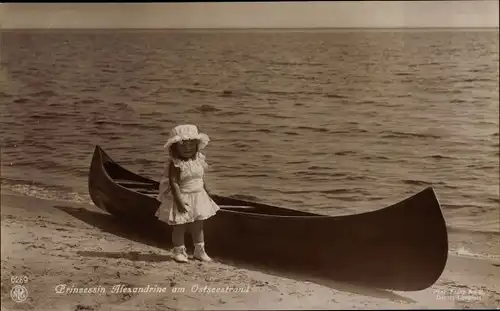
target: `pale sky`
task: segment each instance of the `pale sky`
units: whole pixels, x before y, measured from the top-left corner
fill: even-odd
[[[499,27],[499,0],[476,0],[474,1],[383,1],[279,2],[266,3],[262,2],[178,3],[108,3],[96,4],[72,3],[0,4],[0,21],[3,29],[17,28],[259,28],[358,27],[372,27],[376,28],[399,27]]]

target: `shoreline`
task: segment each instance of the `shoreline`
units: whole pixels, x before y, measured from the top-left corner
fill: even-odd
[[[292,276],[274,275],[270,272],[258,271],[216,262],[205,264],[193,260],[184,265],[173,262],[171,250],[149,245],[133,238],[126,238],[95,227],[70,213],[84,212],[101,213],[103,217],[113,219],[96,207],[88,204],[54,201],[10,194],[2,188],[1,204],[2,230],[2,297],[3,311],[30,307],[39,310],[102,310],[129,309],[137,310],[176,309],[345,309],[388,308],[392,309],[411,308],[493,308],[500,305],[500,260],[495,259],[450,255],[445,270],[439,280],[430,288],[417,292],[394,292],[383,290],[369,289],[320,280],[301,280]],[[17,303],[11,298],[12,276],[26,277],[25,288],[29,291],[25,301]],[[74,291],[57,293],[58,287]],[[143,291],[147,287],[157,289],[150,292]]]

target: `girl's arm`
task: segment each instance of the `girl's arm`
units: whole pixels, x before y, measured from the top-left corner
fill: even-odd
[[[207,170],[208,168],[208,164],[207,164],[205,159],[206,159],[205,155],[201,153],[199,153],[199,156],[201,160],[202,165],[204,170]],[[204,176],[203,178],[203,185],[204,189],[208,195],[210,197],[211,197],[211,193],[210,192],[207,188],[206,184],[206,180]]]
[[[159,184],[159,197],[160,197],[168,190],[169,190],[170,181],[168,175],[170,168],[171,167],[167,164],[164,168],[164,171]]]
[[[179,212],[183,213],[187,211],[184,203],[181,199],[181,192],[180,187],[178,182],[180,173],[178,168],[173,165],[175,164],[171,163],[169,169],[169,178],[170,186],[172,190],[172,194],[174,199],[175,204]]]
[[[204,177],[203,180],[203,189],[205,189],[205,191],[208,195],[209,197],[210,195],[210,191],[208,191],[207,187],[207,183]]]
[[[207,188],[206,184],[206,180],[207,179],[203,178],[203,185],[204,189],[207,193],[209,197],[211,197],[211,193],[210,192]]]

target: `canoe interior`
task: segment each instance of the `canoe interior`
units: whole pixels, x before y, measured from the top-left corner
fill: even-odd
[[[152,198],[156,198],[159,190],[159,183],[153,180],[141,176],[129,171],[113,161],[108,157],[104,157],[107,159],[102,164],[105,172],[116,184],[130,191]],[[264,204],[216,195],[212,195],[212,199],[223,209],[229,211],[280,216],[299,216],[303,217],[312,216],[323,216],[318,214],[290,209],[272,206]]]
[[[433,189],[429,187],[416,194],[390,206],[369,212],[342,216],[327,216],[215,195],[211,196],[221,208],[217,215],[206,221],[204,226],[207,249],[214,258],[264,266],[283,271],[300,271],[306,275],[318,275],[329,279],[373,287],[403,291],[422,290],[434,284],[444,270],[448,253],[448,239],[446,225],[439,203]],[[96,146],[89,173],[89,192],[95,205],[122,219],[131,220],[151,229],[159,222],[155,216],[160,203],[155,199],[160,185],[156,181],[134,174],[113,161],[100,147]],[[162,227],[155,236],[164,240],[170,239],[171,227],[163,223],[168,230]],[[191,239],[186,239],[188,248]]]

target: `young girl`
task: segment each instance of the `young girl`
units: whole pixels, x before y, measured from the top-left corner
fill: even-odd
[[[220,208],[209,196],[204,181],[204,172],[208,167],[204,156],[200,151],[209,143],[209,138],[206,134],[200,133],[195,125],[180,125],[172,129],[169,139],[164,147],[169,153],[170,159],[166,162],[164,172],[160,184],[158,199],[161,203],[157,213],[158,218],[173,226],[172,241],[174,246],[175,260],[179,262],[189,262],[184,244],[184,237],[186,229],[190,229],[194,246],[194,258],[204,261],[212,261],[204,249],[203,220],[215,215]]]

